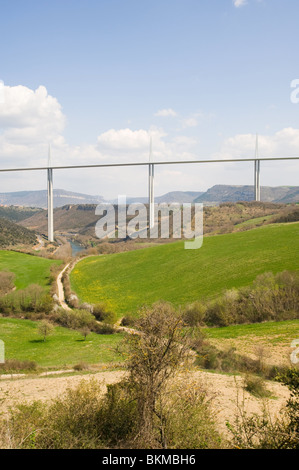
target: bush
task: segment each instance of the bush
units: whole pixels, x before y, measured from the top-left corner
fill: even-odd
[[[45,411],[40,423],[37,423],[36,430],[36,439],[35,444],[37,448],[58,449],[87,448],[102,448],[101,442],[98,416],[101,406],[101,397],[99,391],[99,384],[94,380],[89,381],[82,381],[78,387],[74,389],[68,389],[66,393],[61,397],[57,398]]]
[[[93,330],[95,333],[100,334],[108,335],[116,333],[115,332],[115,330],[113,326],[108,324],[103,323],[101,324],[95,324]]]
[[[186,324],[189,326],[193,327],[203,325],[207,308],[205,304],[201,302],[197,301],[193,303],[188,305],[185,309],[183,313],[183,318]]]
[[[94,305],[93,306],[93,314],[98,321],[102,321],[103,320],[103,316],[107,310],[107,308],[106,304],[102,302],[103,303],[98,303]]]
[[[165,444],[167,442],[167,448],[172,449],[216,449],[220,447],[221,443],[221,437],[216,428],[216,424],[214,418],[215,414],[212,409],[207,390],[200,382],[191,380],[187,377],[184,377],[179,380],[169,390],[167,396],[167,400],[164,407],[165,421],[163,432]]]
[[[105,303],[99,303],[93,306],[93,314],[98,321],[105,322],[103,323],[114,325],[117,321],[117,316],[114,312],[109,309]]]
[[[38,285],[33,284],[22,290],[18,290],[8,294],[4,297],[0,298],[0,309],[3,314],[7,316],[17,314],[24,313],[26,318],[32,317],[31,313],[37,314],[40,313],[48,314],[52,311],[54,303],[52,298],[48,292],[42,287]]]
[[[34,361],[29,361],[27,360],[23,361],[15,359],[8,359],[2,364],[1,362],[0,367],[0,371],[10,372],[19,371],[35,371],[38,367],[36,362]]]
[[[136,323],[136,318],[133,317],[129,315],[123,317],[120,324],[125,327],[134,327],[135,321]]]
[[[101,408],[99,412],[98,417],[100,424],[101,434],[103,441],[109,446],[124,447],[134,448],[134,437],[136,436],[137,430],[136,426],[138,418],[137,405],[134,394],[134,390],[130,384],[125,380],[119,383],[107,386],[107,392],[103,400]]]
[[[237,448],[246,449],[299,449],[299,369],[289,369],[278,377],[281,382],[288,387],[291,392],[291,396],[288,400],[285,407],[282,408],[278,417],[273,418],[266,407],[263,408],[261,417],[257,414],[248,415],[244,410],[244,405],[239,405],[239,413],[236,417],[233,426],[228,422],[228,428],[232,435],[232,445]]]
[[[88,364],[84,362],[81,362],[79,363],[74,366],[74,370],[76,371],[80,371],[87,370],[89,369],[89,365]]]
[[[0,296],[7,294],[10,291],[14,288],[14,284],[15,274],[7,271],[3,271],[1,272],[0,273]]]
[[[79,330],[86,327],[92,331],[96,324],[94,316],[88,311],[84,310],[61,310],[57,317],[57,321],[63,326],[68,328],[73,329]]]
[[[285,271],[274,275],[271,273],[265,273],[257,277],[252,286],[243,288],[238,291],[234,289],[227,291],[218,299],[205,302],[206,308],[202,321],[208,325],[213,326],[227,326],[232,324],[253,323],[267,321],[279,321],[298,318],[299,306],[299,273]],[[194,315],[195,320],[192,320],[192,311],[191,309],[189,324],[196,323],[196,315]],[[188,315],[186,315],[186,320],[188,323]]]
[[[250,375],[247,375],[244,380],[244,389],[256,397],[260,398],[264,397],[268,397],[272,394],[266,389],[264,380],[262,377]]]

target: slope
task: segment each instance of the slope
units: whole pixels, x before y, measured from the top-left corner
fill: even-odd
[[[275,273],[285,270],[299,270],[299,223],[291,224],[273,224],[248,231],[205,237],[202,248],[198,250],[185,250],[182,242],[147,248],[136,251],[87,258],[77,263],[71,274],[72,287],[82,300],[94,303],[104,301],[120,315],[128,313],[135,314],[140,306],[160,300],[170,301],[176,305],[183,305],[204,296],[214,297],[220,294],[223,290],[248,285],[260,274],[267,271]]]

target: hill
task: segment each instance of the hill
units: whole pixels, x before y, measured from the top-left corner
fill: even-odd
[[[202,248],[198,250],[185,250],[183,242],[179,242],[122,253],[86,258],[77,263],[70,276],[72,288],[83,301],[94,303],[104,301],[121,316],[128,313],[136,314],[137,309],[144,304],[150,304],[159,300],[169,301],[179,306],[203,297],[215,297],[225,289],[249,285],[259,274],[269,271],[275,273],[285,270],[299,270],[299,223],[292,224],[273,224],[248,231],[215,236],[205,237]]]
[[[225,233],[237,230],[243,230],[247,228],[246,226],[238,227],[238,224],[251,220],[253,225],[260,225],[268,221],[271,216],[285,215],[294,210],[297,206],[287,206],[284,204],[280,204],[256,202],[246,202],[233,204],[231,203],[223,203],[217,206],[208,206],[204,207],[204,233]],[[83,245],[88,237],[98,241],[95,237],[95,226],[100,217],[95,215],[96,205],[78,205],[68,205],[54,209],[54,231],[80,235],[82,240]],[[40,233],[47,233],[47,211],[41,211],[20,222],[21,225]]]
[[[35,233],[6,219],[0,217],[0,247],[4,247],[20,245],[34,245],[36,242],[36,237]]]
[[[84,233],[90,231],[90,235],[95,237],[95,225],[99,218],[100,217],[95,215],[96,204],[89,204],[69,205],[69,204],[62,207],[54,208],[54,230],[58,231],[80,233]],[[41,211],[26,219],[20,222],[21,225],[33,230],[35,230],[41,233],[47,233],[48,226],[47,211]]]
[[[200,191],[174,191],[155,197],[155,203],[182,203],[201,202],[207,205],[216,205],[222,202],[253,201],[254,197],[254,189],[252,185],[235,186],[233,185],[216,185],[204,192]],[[47,191],[42,190],[40,191],[28,191],[0,193],[0,205],[11,206],[18,206],[47,209]],[[58,189],[54,189],[53,194],[55,208],[67,205],[99,204],[102,202],[117,204],[117,199],[111,200],[106,200],[101,196],[94,196]],[[261,186],[261,200],[264,202],[289,203],[294,203],[299,202],[299,187],[284,186],[274,187],[269,187]],[[127,204],[139,202],[144,203],[148,203],[148,197],[127,197]]]
[[[0,217],[9,220],[13,222],[19,222],[32,216],[41,211],[40,209],[36,208],[25,207],[13,206],[0,206]]]
[[[210,205],[215,205],[224,202],[251,201],[254,199],[254,187],[249,185],[245,186],[221,185],[215,185],[200,196],[194,199],[194,202],[199,202]],[[272,187],[267,187],[261,186],[261,200],[264,202],[289,203],[299,202],[299,187],[290,187],[286,186]]]
[[[51,265],[55,264],[60,265],[61,261],[47,259],[18,252],[0,250],[0,271],[9,271],[15,273],[15,285],[18,289],[22,289],[31,284],[38,284],[42,286],[49,286],[50,269]]]
[[[22,206],[26,207],[47,208],[47,190],[41,190],[39,191],[24,191],[16,192],[0,193],[0,204],[5,205]],[[103,201],[103,196],[94,196],[58,189],[53,189],[53,201],[54,207],[60,207],[67,204],[98,204]]]

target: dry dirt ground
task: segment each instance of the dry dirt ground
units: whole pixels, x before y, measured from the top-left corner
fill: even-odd
[[[120,380],[124,377],[125,372],[118,370],[111,371],[107,371],[84,375],[62,376],[35,377],[0,380],[0,413],[6,413],[9,408],[20,402],[31,402],[37,400],[47,401],[55,398],[65,392],[67,388],[74,388],[83,380],[88,380],[92,377],[97,380],[103,393],[106,389],[106,385],[114,383]],[[227,420],[232,423],[237,411],[237,397],[241,403],[244,399],[245,409],[250,413],[260,413],[263,401],[244,391],[242,387],[243,379],[241,376],[234,376],[198,371],[190,372],[190,378],[208,391],[209,398],[211,398],[220,431],[226,432],[226,428],[225,424]],[[279,383],[266,381],[267,389],[271,391],[273,398],[267,400],[269,408],[273,414],[278,414],[280,409],[285,403],[289,395],[288,389]]]
[[[275,342],[275,336],[271,335],[272,344],[269,344],[269,338],[266,336],[257,336],[251,335],[246,338],[245,336],[240,338],[230,339],[221,338],[221,340],[214,339],[210,339],[210,342],[220,350],[228,350],[231,348],[235,348],[237,354],[249,357],[253,359],[259,359],[271,366],[290,366],[290,355],[293,350],[290,346],[290,340],[281,341],[281,335],[277,335],[278,342]]]

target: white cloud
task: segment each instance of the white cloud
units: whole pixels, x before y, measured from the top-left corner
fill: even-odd
[[[246,5],[247,4],[247,0],[233,0],[233,2],[234,6],[238,8]]]
[[[0,82],[0,104],[4,103],[4,83],[1,79]]]
[[[148,131],[142,129],[134,131],[128,128],[124,129],[116,130],[115,129],[111,129],[101,134],[97,139],[99,146],[104,148],[122,150],[136,150],[144,149],[145,147],[149,148],[150,137]]]
[[[40,85],[35,91],[20,85],[15,87],[4,86],[3,93],[3,99],[0,105],[0,144],[1,166],[12,166],[10,162],[13,161],[13,166],[29,166],[36,163],[40,165],[42,156],[46,154],[49,141],[55,146],[63,146],[65,145],[62,133],[65,127],[66,120],[61,107],[57,99],[49,95],[45,87]]]
[[[155,115],[155,116],[162,117],[176,117],[177,115],[176,111],[175,111],[171,108],[167,108],[169,109],[162,109],[156,112]]]
[[[154,161],[174,161],[198,159],[203,150],[197,135],[184,135],[183,126],[173,135],[168,135],[163,128],[153,126],[147,129],[115,128],[103,132],[92,142],[75,146],[67,143],[63,135],[66,120],[59,102],[49,94],[44,86],[33,90],[23,86],[11,87],[4,86],[4,103],[0,103],[0,145],[1,167],[34,166],[47,166],[48,141],[52,144],[52,161],[53,165],[129,162],[148,162],[150,139],[152,137],[153,157]],[[100,194],[114,199],[119,194],[142,196],[147,193],[147,168],[142,166],[137,168],[102,168],[90,170],[55,171],[54,180],[55,187],[91,194]],[[252,180],[252,171],[251,164],[234,164],[220,163],[216,165],[190,165],[156,166],[156,178],[155,183],[157,195],[173,190],[203,190],[216,184],[250,184]],[[299,154],[299,129],[288,127],[271,134],[260,134],[259,139],[259,155],[263,157],[294,156]],[[236,134],[224,140],[217,151],[210,158],[250,158],[254,156],[255,148],[255,134]],[[46,172],[23,173],[0,173],[0,192],[46,188]],[[267,172],[262,171],[263,185],[297,184],[299,163],[287,161],[273,165],[267,164]],[[197,112],[186,116],[186,124],[193,125],[213,116]],[[213,152],[212,143],[208,151]],[[180,119],[181,126],[184,121]]]
[[[62,132],[65,125],[65,117],[62,112],[61,106],[56,99],[49,95],[45,87],[41,86],[34,91],[24,86],[16,86],[14,87],[4,86],[4,99],[0,107],[0,127],[19,129],[42,127],[48,132]]]
[[[272,135],[258,135],[259,157],[265,157],[294,156],[299,156],[299,129],[289,127],[278,131]],[[255,154],[256,134],[239,134],[227,139],[223,143],[219,154],[225,158],[253,158]]]

